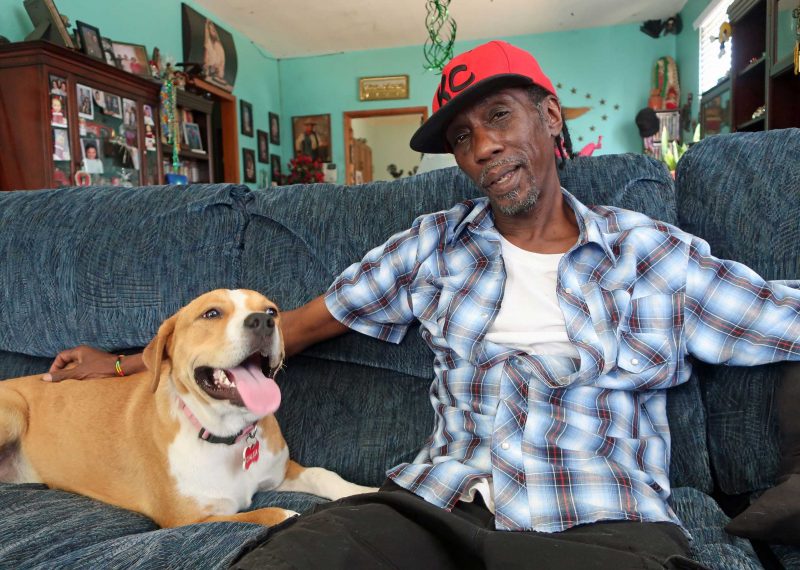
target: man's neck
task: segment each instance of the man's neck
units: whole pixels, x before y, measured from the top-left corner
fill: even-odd
[[[510,217],[494,209],[495,226],[503,237],[516,246],[528,251],[547,254],[567,252],[577,241],[580,234],[575,214],[564,198],[559,186],[558,187],[547,191],[543,190],[536,204],[530,211]]]

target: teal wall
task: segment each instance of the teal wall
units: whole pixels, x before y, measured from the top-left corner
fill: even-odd
[[[635,115],[647,102],[653,66],[659,57],[675,54],[675,35],[654,39],[641,33],[637,24],[564,32],[502,38],[534,54],[554,84],[562,84],[559,93],[563,106],[592,107],[587,114],[569,123],[575,150],[603,135],[603,148],[597,153],[641,152],[641,142],[634,121]],[[282,127],[284,133],[291,133],[291,116],[326,113],[331,114],[333,160],[339,167],[339,179],[343,180],[344,153],[343,112],[378,108],[416,106],[429,106],[439,77],[424,70],[422,46],[353,52],[322,56],[279,60],[279,70],[281,79]],[[403,100],[362,102],[358,100],[358,77],[401,74],[410,75],[410,98]],[[459,53],[483,42],[457,42],[454,52]],[[284,157],[292,156],[291,136],[282,139]]]
[[[575,150],[603,135],[603,148],[596,153],[640,152],[641,144],[634,121],[635,115],[647,102],[653,66],[659,57],[671,54],[679,64],[683,103],[688,92],[694,93],[694,116],[698,107],[698,36],[691,24],[710,0],[688,0],[682,12],[684,27],[680,35],[654,39],[641,33],[637,24],[503,38],[534,54],[555,84],[560,84],[559,93],[563,105],[569,107],[592,107],[589,112],[569,123]],[[293,155],[291,117],[300,115],[331,114],[333,160],[339,168],[339,180],[343,181],[344,167],[343,111],[429,105],[438,80],[436,75],[423,69],[422,46],[352,52],[312,57],[277,60],[220,19],[188,0],[188,4],[211,17],[232,33],[236,44],[239,66],[234,95],[253,104],[255,129],[268,130],[268,111],[278,112],[281,120],[281,148],[271,147],[271,152],[281,154],[284,167]],[[118,40],[145,44],[149,50],[158,45],[164,55],[180,61],[182,56],[180,0],[140,0],[136,2],[108,1],[99,12],[97,0],[56,0],[57,8],[73,21],[80,20],[97,26],[103,34]],[[358,77],[406,74],[410,76],[410,98],[402,100],[364,102],[358,101]],[[20,0],[0,0],[0,33],[13,41],[21,40],[32,28]],[[256,149],[256,138],[239,135],[242,148]],[[459,53],[483,42],[457,42],[454,52]],[[259,171],[269,166],[257,163]]]
[[[55,4],[60,12],[68,17],[72,23],[79,20],[98,27],[102,35],[120,41],[144,44],[150,54],[155,46],[159,47],[162,56],[178,62],[183,60],[181,25],[181,0],[138,0],[134,2],[117,0],[102,2],[95,0],[56,0]],[[215,15],[188,0],[190,6],[214,20],[233,35],[237,53],[238,67],[234,95],[253,104],[254,128],[269,131],[268,112],[280,112],[280,96],[277,60]],[[21,41],[33,28],[20,0],[0,0],[0,34],[14,41]],[[256,149],[256,138],[245,136],[239,133],[240,147]],[[257,163],[257,173],[261,170],[269,171],[269,164]],[[240,178],[244,180],[242,160],[240,152]],[[272,153],[279,153],[279,147],[271,147]]]

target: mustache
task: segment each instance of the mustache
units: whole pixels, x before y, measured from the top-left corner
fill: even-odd
[[[486,180],[492,171],[500,167],[508,165],[524,166],[528,166],[530,161],[527,157],[521,156],[517,156],[513,157],[508,157],[496,160],[485,165],[481,172],[479,179],[479,184],[481,188],[487,188]]]

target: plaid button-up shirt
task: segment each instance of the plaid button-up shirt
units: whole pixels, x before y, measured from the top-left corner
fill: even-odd
[[[414,461],[392,468],[387,475],[398,484],[446,510],[452,508],[474,480],[492,478],[497,529],[553,532],[600,520],[680,522],[668,505],[670,444],[665,389],[687,381],[690,375],[689,354],[709,363],[753,365],[784,359],[800,360],[800,292],[778,282],[767,282],[742,264],[711,257],[708,245],[698,238],[642,214],[610,207],[586,207],[564,190],[564,197],[577,216],[580,239],[563,257],[558,268],[557,295],[569,337],[581,358],[532,355],[485,341],[485,335],[502,302],[505,279],[499,236],[486,198],[464,202],[447,211],[420,216],[409,230],[397,234],[344,271],[327,292],[326,305],[335,318],[354,330],[392,342],[400,342],[411,322],[420,321],[422,335],[434,353],[435,377],[429,392],[435,415],[435,431]]]

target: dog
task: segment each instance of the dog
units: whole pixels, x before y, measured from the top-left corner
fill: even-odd
[[[284,349],[277,306],[258,292],[246,290],[216,290],[198,297],[163,323],[142,354],[147,370],[138,374],[85,381],[69,380],[54,384],[42,382],[39,375],[0,381],[0,481],[19,483],[36,482],[89,497],[144,514],[164,528],[202,522],[235,521],[275,525],[298,513],[273,506],[243,513],[258,490],[300,491],[333,499],[376,490],[349,483],[331,471],[316,467],[306,468],[291,460],[274,413],[280,404],[280,391],[273,378],[284,362]]]

